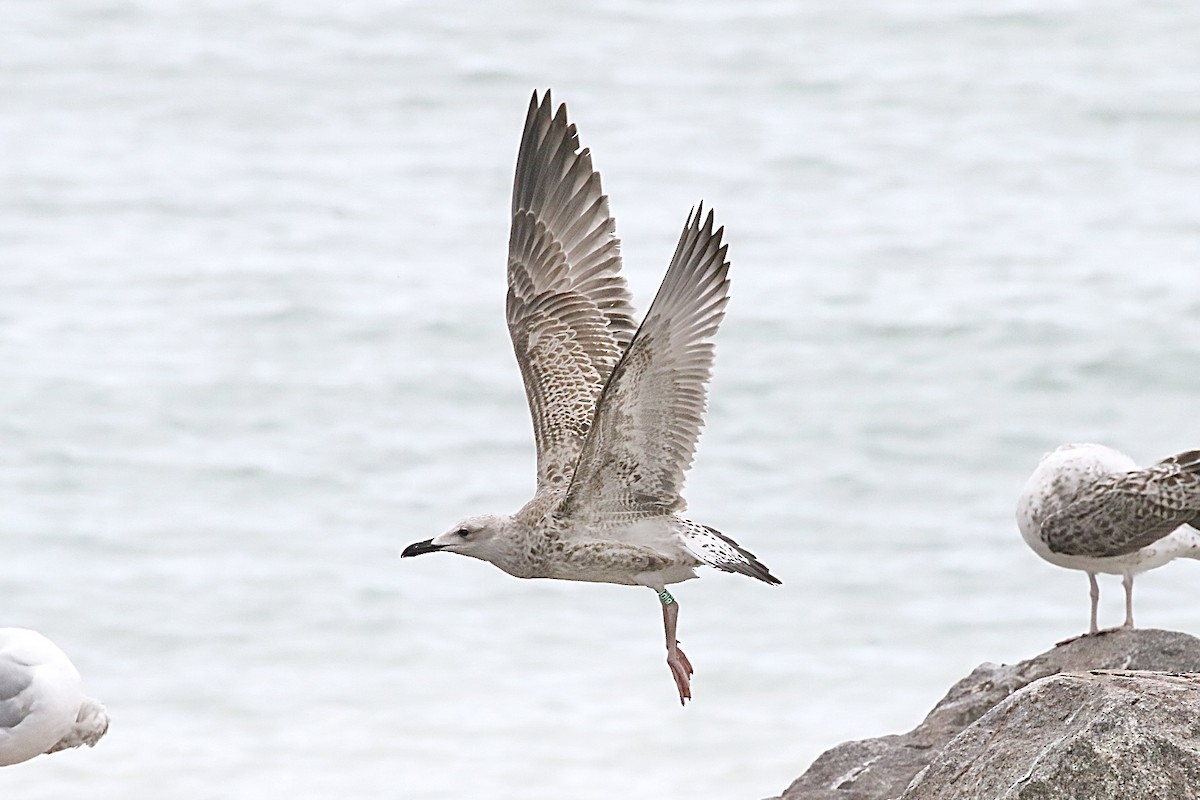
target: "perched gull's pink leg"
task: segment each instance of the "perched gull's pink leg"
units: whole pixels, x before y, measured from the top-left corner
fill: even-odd
[[[1099,589],[1095,572],[1087,572],[1090,584],[1090,590],[1091,608],[1089,636],[1098,633],[1098,613]]]
[[[1085,636],[1090,636],[1095,635],[1101,632],[1098,628],[1098,616],[1099,586],[1094,572],[1086,572],[1089,578],[1091,607],[1090,612],[1090,624],[1088,633],[1074,636],[1067,638],[1056,643],[1056,646],[1062,646],[1070,643]]]
[[[1123,585],[1125,593],[1126,616],[1122,627],[1125,629],[1134,629],[1132,592],[1133,590],[1133,574],[1126,572],[1123,577]]]
[[[691,698],[690,685],[690,677],[693,673],[693,668],[683,651],[679,648],[676,636],[678,609],[678,605],[671,594],[664,589],[659,592],[659,598],[662,604],[667,653],[667,662],[676,683],[682,706]]]

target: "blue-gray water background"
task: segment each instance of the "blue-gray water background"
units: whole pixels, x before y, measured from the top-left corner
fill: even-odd
[[[0,796],[21,800],[77,798],[758,798],[778,792],[822,750],[842,740],[907,729],[974,664],[1027,657],[1086,626],[1086,578],[1040,562],[1021,542],[1012,519],[1015,494],[1042,452],[1063,440],[1102,440],[1145,462],[1200,443],[1200,6],[1190,2],[633,2],[107,2],[3,0],[0,46],[0,624],[37,627],[66,649],[114,716],[110,735],[93,750],[44,757],[0,772]],[[624,587],[517,581],[482,563],[442,555],[399,562],[401,546],[439,533],[467,512],[516,510],[533,488],[529,420],[502,313],[509,182],[529,93],[546,86],[567,103],[610,193],[639,310],[650,301],[690,206],[703,198],[728,228],[734,297],[720,335],[708,422],[686,490],[693,516],[736,537],[786,581],[781,589],[712,571],[680,588],[681,638],[696,666],[695,702],[681,711],[663,660],[660,614],[652,592]],[[1200,633],[1200,564],[1187,562],[1143,576],[1136,587],[1139,624]],[[1120,621],[1120,586],[1104,581],[1103,623]]]

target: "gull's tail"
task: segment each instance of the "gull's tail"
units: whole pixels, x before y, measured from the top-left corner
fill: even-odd
[[[778,585],[783,582],[771,574],[768,568],[751,553],[743,548],[733,539],[710,527],[689,522],[685,535],[686,546],[691,553],[702,562],[723,571],[743,574],[773,585]]]
[[[1170,464],[1178,467],[1182,472],[1186,473],[1195,481],[1200,480],[1200,450],[1189,450],[1161,460],[1160,464]],[[1194,528],[1200,529],[1200,515],[1196,517],[1186,523]],[[1200,553],[1188,557],[1200,558]]]
[[[105,706],[95,699],[84,697],[81,703],[75,724],[67,734],[46,752],[51,753],[84,745],[92,747],[104,736],[108,729],[110,721]]]

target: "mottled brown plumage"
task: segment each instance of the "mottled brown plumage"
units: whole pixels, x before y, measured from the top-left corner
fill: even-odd
[[[1126,628],[1133,628],[1132,595],[1133,575],[1165,564],[1176,557],[1200,558],[1200,537],[1194,529],[1200,521],[1200,451],[1186,451],[1143,469],[1123,454],[1101,445],[1091,444],[1065,444],[1044,457],[1022,491],[1016,514],[1022,535],[1033,550],[1051,563],[1088,572],[1091,591],[1090,633],[1097,633],[1098,586],[1094,575],[1102,572],[1122,575],[1126,594]]]
[[[518,157],[514,182],[508,264],[507,321],[514,349],[530,403],[538,458],[538,492],[565,488],[572,476],[577,457],[591,424],[598,396],[636,330],[630,293],[620,271],[619,242],[598,173],[593,170],[589,150],[580,151],[575,126],[567,122],[565,105],[552,118],[550,92],[540,104],[532,97]]]
[[[661,287],[640,327],[634,325],[628,287],[621,276],[618,240],[599,179],[562,106],[552,117],[550,93],[531,101],[516,167],[508,264],[507,322],[527,394],[537,450],[537,488],[532,499],[515,514],[468,516],[443,535],[406,547],[405,557],[442,549],[485,560],[517,577],[606,582],[654,588],[662,604],[669,664],[682,702],[690,697],[691,665],[674,640],[678,605],[665,586],[695,577],[695,567],[705,564],[772,583],[780,583],[754,556],[724,534],[678,515],[686,506],[681,493],[703,421],[714,352],[711,340],[724,316],[729,284],[723,229],[714,227],[714,215],[700,207],[690,214]]]

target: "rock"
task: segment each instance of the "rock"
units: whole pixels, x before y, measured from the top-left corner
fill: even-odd
[[[1000,703],[947,745],[902,796],[902,800],[1077,800],[1127,800],[1200,797],[1200,676],[1150,672],[1095,672],[1063,674],[1039,680]]]
[[[893,800],[903,793],[913,778],[935,759],[949,742],[1005,699],[1039,679],[1066,672],[1084,673],[1093,670],[1117,670],[1181,672],[1200,672],[1200,639],[1181,633],[1158,630],[1120,630],[1093,636],[1081,637],[1059,645],[1045,653],[1011,666],[983,664],[953,686],[919,726],[907,733],[841,744],[824,754],[782,794],[780,800]]]

